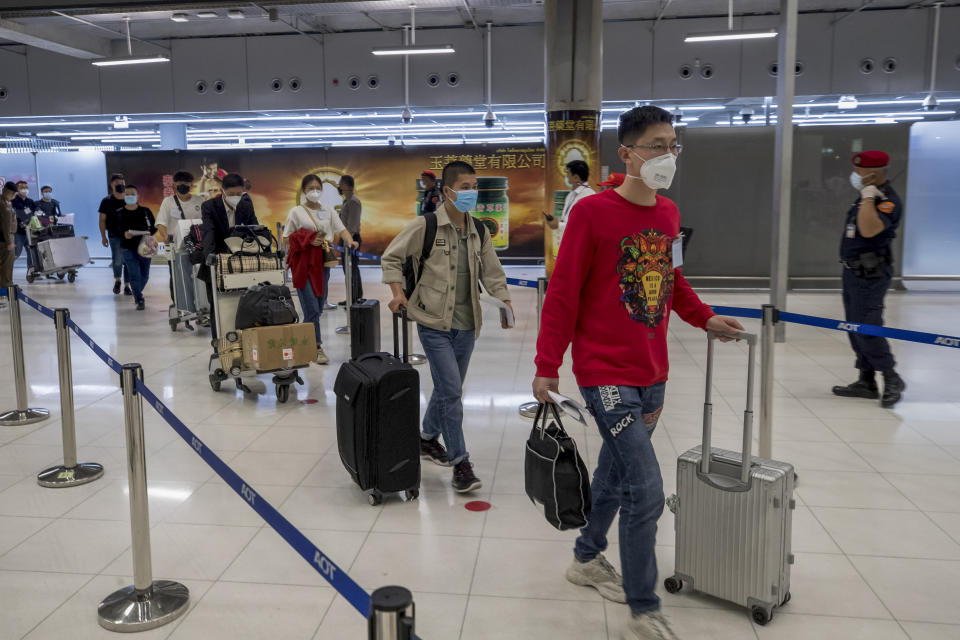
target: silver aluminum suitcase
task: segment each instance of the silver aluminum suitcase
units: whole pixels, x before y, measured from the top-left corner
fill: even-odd
[[[674,594],[686,584],[697,591],[747,607],[754,622],[763,625],[770,621],[776,608],[789,601],[792,520],[794,480],[794,469],[792,464],[752,457],[752,406],[756,342],[756,334],[741,333],[737,336],[749,344],[749,356],[746,409],[744,413],[743,450],[746,454],[711,447],[712,402],[711,398],[716,332],[708,335],[707,367],[703,427],[703,444],[684,453],[678,458],[676,519],[675,574],[665,580],[665,590]],[[742,463],[744,456],[752,462],[746,468]],[[709,456],[703,457],[702,451],[711,451]]]
[[[174,253],[167,256],[171,262],[174,287],[174,302],[176,309],[183,312],[194,313],[198,311],[194,273],[194,266],[185,253]]]
[[[85,238],[81,237],[65,237],[41,241],[37,245],[38,254],[44,271],[52,271],[58,269],[78,268],[87,265],[90,260]]]

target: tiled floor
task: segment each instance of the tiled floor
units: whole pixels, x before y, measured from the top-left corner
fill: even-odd
[[[573,639],[616,638],[628,610],[563,580],[575,532],[560,533],[549,527],[523,494],[522,448],[530,425],[517,416],[517,405],[528,400],[535,340],[534,290],[515,290],[518,328],[508,333],[494,326],[492,314],[472,360],[466,398],[466,437],[484,487],[475,497],[456,496],[449,487],[449,470],[425,465],[420,501],[371,507],[341,466],[335,443],[333,382],[348,342],[332,330],[345,319],[341,310],[323,316],[330,367],[311,367],[289,404],[277,404],[270,384],[266,395],[245,397],[227,383],[219,394],[210,390],[206,375],[208,337],[168,328],[166,269],[157,267],[149,287],[147,313],[136,313],[130,298],[112,296],[106,269],[84,269],[76,284],[43,281],[25,290],[49,306],[69,306],[73,318],[119,360],[142,362],[148,384],[202,439],[366,589],[397,582],[415,591],[418,633],[424,640]],[[788,344],[777,346],[775,457],[794,462],[800,475],[794,533],[793,599],[766,628],[754,627],[743,610],[695,594],[661,595],[682,639],[941,640],[960,639],[960,352],[910,343],[894,346],[909,388],[904,401],[891,412],[872,402],[834,399],[828,387],[852,379],[852,359],[844,335],[817,329],[790,326]],[[72,341],[79,458],[105,464],[105,478],[84,487],[54,490],[38,487],[34,475],[61,456],[58,387],[52,322],[23,307],[30,404],[51,409],[51,419],[44,424],[0,430],[0,639],[115,638],[96,624],[98,600],[132,580],[122,409],[116,377],[78,341]],[[357,639],[366,637],[364,620],[237,497],[149,407],[145,407],[154,576],[181,580],[191,588],[191,610],[182,620],[138,637],[186,639]],[[703,335],[674,318],[670,343],[672,370],[665,410],[655,442],[669,493],[675,488],[674,458],[699,440],[705,351]],[[715,444],[737,448],[746,351],[738,345],[719,348],[715,403]],[[956,333],[957,294],[899,293],[888,297],[888,322],[904,328]],[[838,318],[841,297],[834,293],[801,293],[790,296],[791,310]],[[6,317],[0,319],[0,410],[16,405]],[[660,572],[668,575],[673,565],[673,519],[667,511],[658,534]],[[601,442],[593,429],[569,425],[591,465]],[[704,298],[714,304],[759,305],[761,294],[707,293]],[[485,514],[466,511],[463,503],[478,497],[493,503]],[[374,271],[364,271],[368,291],[387,299]],[[618,564],[616,529],[612,530],[609,558]],[[342,298],[342,277],[334,275],[332,299]],[[576,393],[567,367],[561,388]],[[431,386],[426,368],[420,371],[425,397]]]

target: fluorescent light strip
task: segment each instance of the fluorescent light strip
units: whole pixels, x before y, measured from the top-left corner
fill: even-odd
[[[684,40],[685,43],[721,41],[728,41],[773,38],[777,36],[777,31],[772,29],[770,30],[746,30],[704,33],[687,35]]]
[[[163,55],[158,55],[154,56],[141,56],[97,59],[93,60],[92,65],[100,67],[145,64],[168,62],[171,59]]]
[[[414,45],[399,47],[375,48],[371,50],[371,53],[376,56],[420,55],[437,54],[451,54],[456,52],[452,45],[445,44],[443,45],[424,45],[420,46]]]

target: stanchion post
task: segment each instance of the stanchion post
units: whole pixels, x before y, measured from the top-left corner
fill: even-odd
[[[348,244],[344,244],[343,252],[343,265],[345,273],[345,281],[346,295],[345,299],[346,319],[346,324],[335,329],[336,333],[343,335],[350,334],[351,329],[350,322],[353,290],[352,283],[352,262],[353,258],[351,249]]]
[[[25,363],[23,351],[22,327],[19,303],[19,286],[11,284],[8,289],[10,324],[14,374],[17,399],[17,408],[0,413],[0,426],[22,426],[42,421],[49,418],[49,410],[41,408],[31,408],[27,406],[28,401],[26,384]]]
[[[387,586],[376,589],[371,595],[371,609],[368,620],[368,640],[411,640],[415,633],[415,606],[411,592],[404,587],[396,586]]]
[[[537,328],[539,333],[541,323],[542,311],[548,283],[547,277],[540,277],[537,281]],[[529,419],[535,419],[539,405],[537,401],[523,403],[519,407],[519,412],[522,417]]]
[[[132,632],[149,630],[171,622],[186,612],[189,599],[189,589],[178,582],[166,580],[154,581],[152,575],[149,516],[142,407],[140,394],[136,390],[137,380],[142,379],[142,367],[138,364],[125,364],[122,369],[121,380],[124,406],[131,523],[134,584],[121,589],[107,596],[98,606],[98,621],[101,626],[111,631]]]
[[[104,470],[101,464],[89,462],[77,463],[77,449],[73,395],[72,372],[72,363],[70,345],[69,310],[65,308],[57,308],[54,313],[57,346],[61,409],[61,420],[64,464],[46,469],[38,474],[37,478],[40,486],[51,488],[71,487],[92,482],[103,476]]]
[[[775,350],[776,326],[779,320],[779,311],[774,305],[766,304],[762,306],[761,349],[761,379],[760,392],[761,396],[760,411],[759,446],[759,457],[772,460],[772,432],[774,389],[774,372]]]

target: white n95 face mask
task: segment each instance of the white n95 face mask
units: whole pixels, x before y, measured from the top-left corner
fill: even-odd
[[[316,189],[306,191],[305,196],[309,202],[316,203],[320,202],[322,195],[323,191]]]
[[[225,201],[232,209],[236,209],[242,197],[243,196],[224,196]]]
[[[672,153],[667,153],[649,160],[645,160],[640,170],[640,176],[634,176],[628,173],[626,176],[633,179],[641,179],[650,189],[668,189],[671,185],[677,169],[676,162],[676,156]],[[631,153],[641,160],[644,160],[640,156],[631,150]]]

